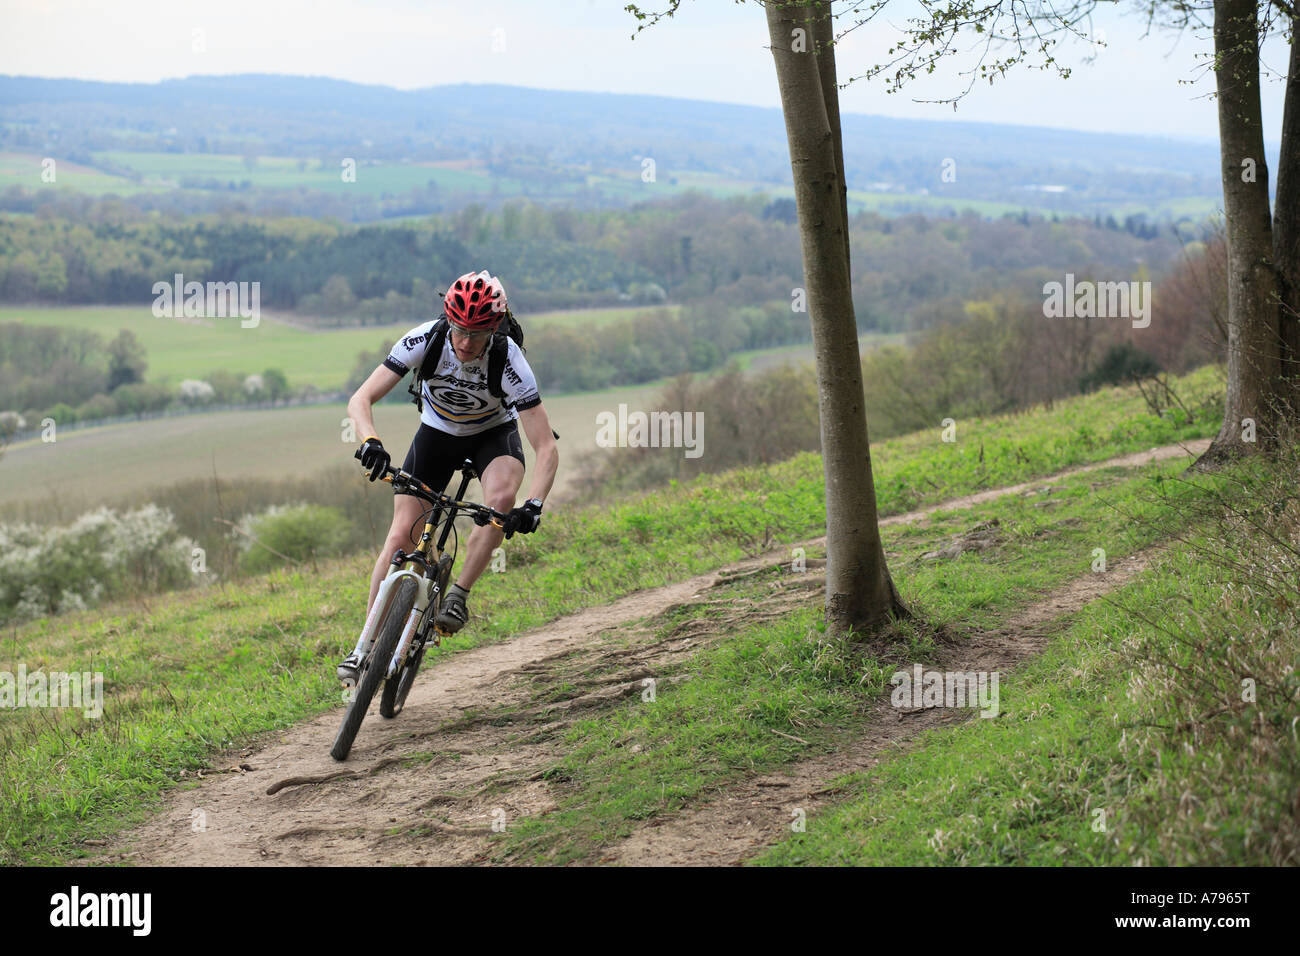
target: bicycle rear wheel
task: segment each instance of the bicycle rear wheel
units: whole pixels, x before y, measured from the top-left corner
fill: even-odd
[[[408,576],[398,584],[398,589],[384,619],[378,627],[378,634],[367,657],[362,663],[355,694],[347,708],[330,754],[336,760],[341,761],[346,759],[379,684],[383,680],[388,664],[396,650],[405,623],[415,602],[416,581]]]
[[[422,642],[419,648],[408,656],[407,660],[394,679],[386,681],[381,698],[380,712],[383,717],[392,718],[401,712],[423,658],[427,642]],[[433,628],[432,622],[438,611],[441,599],[449,583],[452,559],[449,554],[444,554],[437,565],[437,590],[435,601],[427,611],[428,627]]]

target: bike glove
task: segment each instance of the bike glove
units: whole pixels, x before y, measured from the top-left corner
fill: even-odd
[[[370,437],[362,444],[358,455],[364,468],[370,471],[369,480],[374,482],[386,471],[391,462],[391,457],[377,437]]]
[[[537,499],[530,499],[522,506],[514,509],[508,513],[505,523],[508,533],[516,532],[526,534],[536,531],[540,524],[542,502]]]

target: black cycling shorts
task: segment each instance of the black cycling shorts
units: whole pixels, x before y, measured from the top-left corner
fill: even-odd
[[[506,455],[514,457],[523,465],[525,461],[516,421],[512,420],[477,434],[457,437],[422,422],[412,441],[402,469],[414,475],[436,491],[444,492],[453,473],[467,459],[471,460],[480,478],[491,461],[500,456]]]

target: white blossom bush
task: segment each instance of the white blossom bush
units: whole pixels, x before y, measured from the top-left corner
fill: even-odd
[[[179,387],[180,397],[182,401],[188,404],[205,404],[212,401],[215,397],[215,391],[212,385],[207,382],[199,380],[188,379],[182,381]]]
[[[265,392],[264,378],[259,374],[254,373],[247,376],[243,383],[243,389],[245,393],[251,397],[256,397],[261,395]]]
[[[194,583],[190,565],[194,542],[178,533],[172,513],[153,504],[121,514],[104,507],[85,513],[68,526],[50,528],[27,523],[0,524],[0,621],[24,620],[93,607],[103,600],[138,594],[149,594]]]

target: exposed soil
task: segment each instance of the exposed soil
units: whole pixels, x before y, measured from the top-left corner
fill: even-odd
[[[346,764],[337,764],[328,754],[341,714],[336,710],[264,738],[258,745],[213,760],[218,769],[168,792],[162,809],[146,823],[114,841],[88,863],[168,865],[333,864],[459,864],[485,861],[494,827],[554,808],[551,784],[541,774],[559,758],[557,732],[579,715],[642,690],[644,680],[675,660],[693,654],[736,622],[753,623],[814,600],[825,578],[811,573],[792,577],[759,606],[737,601],[711,588],[789,560],[786,548],[720,570],[569,615],[508,641],[461,652],[422,672],[401,715],[387,722],[372,707]],[[885,701],[873,721],[876,732],[837,753],[798,764],[786,774],[738,782],[702,805],[644,827],[610,850],[605,860],[623,863],[737,863],[785,834],[793,805],[811,813],[827,800],[826,783],[842,773],[870,766],[885,750],[953,717],[940,709],[901,715]],[[1113,564],[1109,573],[1083,576],[967,646],[945,648],[935,666],[964,670],[1004,670],[1044,646],[1049,623],[1131,578],[1144,567],[1144,555]],[[1200,451],[1198,442],[1115,459],[1023,484],[978,493],[882,521],[894,525],[1047,485],[1064,476],[1115,465],[1132,466]],[[708,604],[709,620],[689,619],[670,631],[627,628],[638,619],[669,616],[675,605]],[[539,674],[546,674],[551,693],[538,693]],[[821,538],[802,543],[807,549],[825,543]]]
[[[831,784],[836,778],[874,766],[882,757],[906,747],[923,731],[937,729],[961,719],[978,719],[972,711],[941,707],[895,709],[887,698],[875,704],[867,735],[852,740],[839,750],[798,763],[785,772],[752,778],[728,787],[692,809],[666,819],[651,821],[602,855],[599,862],[632,865],[724,865],[741,863],[788,835],[796,809],[810,816],[835,799],[838,790]],[[936,660],[927,663],[926,670],[1005,672],[1044,648],[1060,619],[1132,579],[1148,565],[1152,551],[1147,549],[1112,565],[1105,574],[1088,574],[1066,584],[995,629],[977,636],[966,646],[944,645]]]

